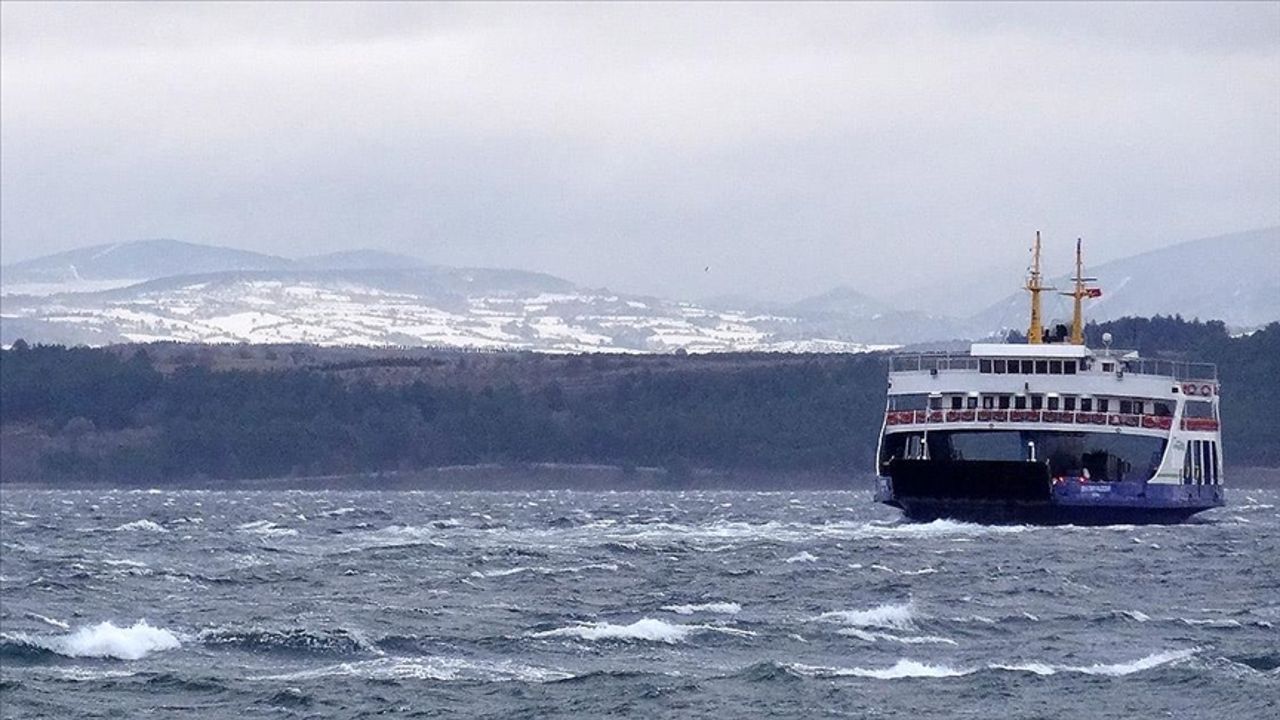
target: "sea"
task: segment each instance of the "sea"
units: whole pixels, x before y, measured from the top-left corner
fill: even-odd
[[[423,492],[116,490],[51,491],[5,487],[0,493],[0,711],[5,718],[983,718],[1277,718],[1280,708],[1280,491],[1234,489],[1228,506],[1178,526],[1045,527],[906,521],[862,492]]]

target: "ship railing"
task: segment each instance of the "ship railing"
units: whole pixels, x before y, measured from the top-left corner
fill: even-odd
[[[1217,366],[1212,363],[1191,362],[1174,360],[1139,358],[1121,358],[1119,360],[1120,367],[1124,372],[1141,375],[1152,375],[1170,377],[1179,381],[1217,381],[1218,377]]]
[[[890,426],[951,424],[958,423],[989,423],[1004,426],[1015,426],[1034,423],[1068,424],[1086,426],[1103,426],[1119,428],[1140,428],[1148,430],[1171,430],[1174,419],[1167,415],[1014,409],[962,409],[958,410],[913,410],[889,411],[885,417],[885,425]],[[1204,418],[1183,420],[1183,429],[1208,430],[1218,430],[1217,419]]]
[[[1115,362],[1118,370],[1130,374],[1169,377],[1179,381],[1217,381],[1218,373],[1216,364],[1163,359],[1124,357],[1136,353],[1125,350],[1111,350],[1102,352],[1092,357],[1092,363]],[[965,352],[944,351],[934,352],[902,353],[891,355],[889,359],[891,372],[949,372],[960,371],[979,372],[981,358]]]

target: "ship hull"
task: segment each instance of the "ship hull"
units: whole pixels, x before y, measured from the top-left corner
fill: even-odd
[[[1052,478],[1047,463],[1038,462],[894,460],[887,476],[879,478],[876,500],[900,509],[908,519],[923,521],[951,519],[971,522],[1096,525],[1125,524],[1171,524],[1183,522],[1199,512],[1224,505],[1225,499],[1221,486],[1151,483],[1145,479],[1121,482],[1092,483],[1075,478]]]
[[[976,502],[949,500],[928,500],[918,499],[889,504],[899,507],[905,517],[913,521],[926,522],[943,519],[986,524],[1088,525],[1147,524],[1179,524],[1208,508],[1073,507],[1048,503],[1032,504]]]

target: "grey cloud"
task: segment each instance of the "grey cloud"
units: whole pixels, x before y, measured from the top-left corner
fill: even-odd
[[[626,290],[687,294],[752,293],[789,297],[844,283],[886,295],[912,296],[903,283],[935,284],[1018,263],[1029,233],[1038,226],[1062,242],[1083,234],[1098,261],[1185,239],[1280,222],[1280,38],[1276,5],[1111,6],[677,5],[167,5],[5,5],[0,69],[1,247],[6,261],[95,242],[163,235],[289,254],[367,246],[414,252],[432,261],[532,268]]]

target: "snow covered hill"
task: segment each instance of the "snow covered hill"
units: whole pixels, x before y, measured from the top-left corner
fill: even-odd
[[[872,348],[989,336],[1002,329],[1025,326],[1027,298],[1019,291],[971,319],[957,319],[901,310],[846,287],[787,304],[763,304],[743,298],[695,303],[589,289],[547,274],[514,270],[443,267],[380,251],[356,250],[298,259],[165,240],[95,246],[0,268],[0,346],[16,341],[98,345],[120,342],[310,343],[319,345],[438,346],[566,352],[860,351]],[[1089,319],[1169,314],[1225,320],[1231,327],[1249,329],[1280,318],[1280,227],[1192,242],[1086,269],[1097,276],[1105,295],[1088,305]],[[1057,321],[1069,316],[1069,304],[1054,295],[1046,304],[1046,318]]]
[[[105,291],[37,296],[6,294],[0,299],[0,342],[7,345],[16,340],[91,344],[162,341],[434,346],[574,352],[592,351],[663,352],[682,348],[691,352],[754,350],[795,351],[863,351],[872,346],[848,338],[807,336],[796,318],[707,309],[694,304],[586,290],[553,276],[515,271],[431,267],[405,270],[223,272],[159,279]]]

